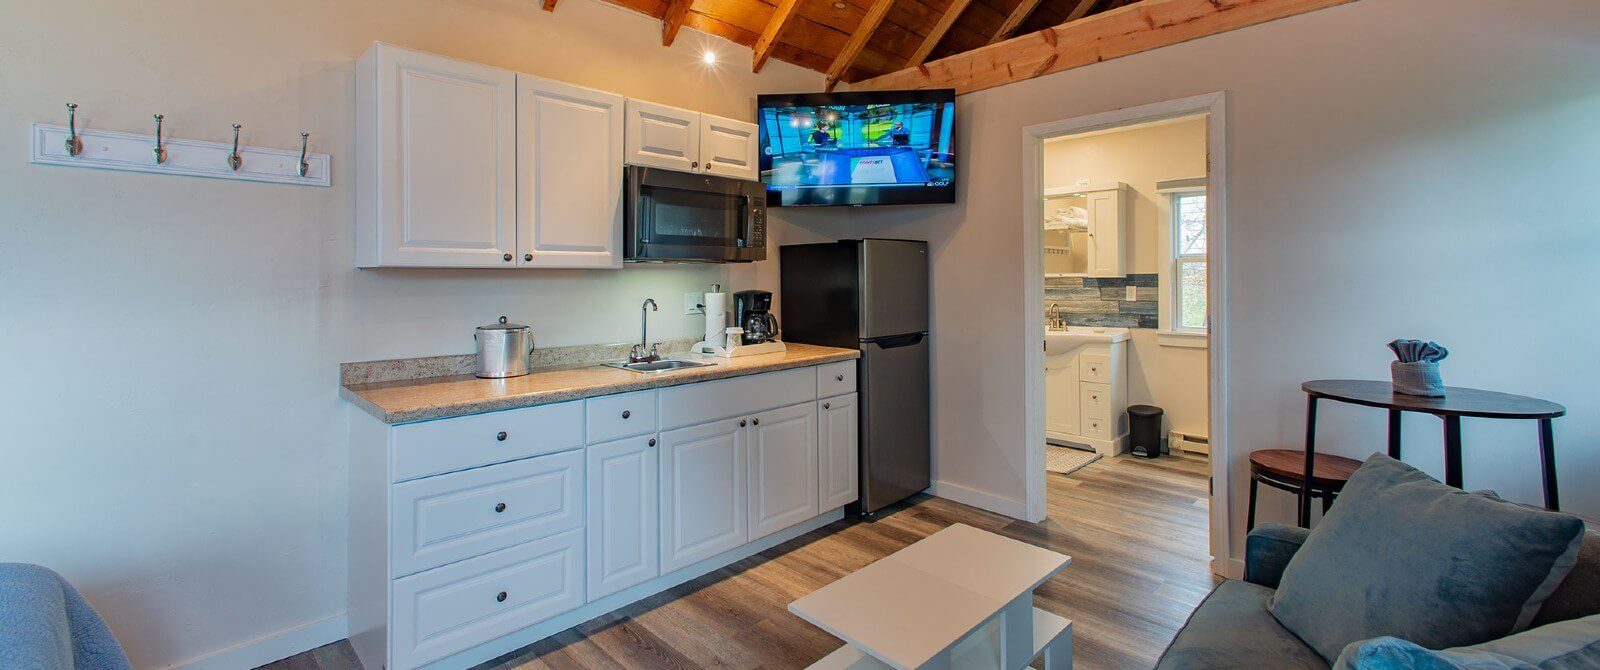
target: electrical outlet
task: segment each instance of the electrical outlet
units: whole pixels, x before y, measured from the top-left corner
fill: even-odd
[[[689,315],[704,314],[704,293],[689,292],[684,294],[684,314]]]
[[[1128,301],[1133,301],[1137,300],[1137,296],[1136,287],[1131,285],[1126,287],[1126,295],[1125,299]]]

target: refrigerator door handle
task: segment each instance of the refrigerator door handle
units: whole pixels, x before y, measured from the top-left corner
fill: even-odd
[[[874,344],[879,348],[888,349],[916,345],[922,342],[927,333],[914,333],[910,334],[875,338],[864,340],[864,342]]]

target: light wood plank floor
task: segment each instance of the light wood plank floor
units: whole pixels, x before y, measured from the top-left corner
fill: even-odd
[[[950,524],[960,522],[1072,555],[1072,565],[1036,592],[1036,605],[1074,620],[1075,669],[1148,668],[1216,580],[1209,572],[1207,544],[1207,462],[1196,458],[1170,457],[1149,461],[1120,457],[1101,460],[1069,476],[1048,474],[1049,520],[1041,524],[1025,523],[938,498],[918,496],[909,505],[875,523],[839,522],[480,666],[480,670],[534,670],[582,668],[801,668],[834,650],[841,642],[787,612],[787,603]],[[267,670],[350,670],[360,667],[347,643],[339,642],[262,667]]]

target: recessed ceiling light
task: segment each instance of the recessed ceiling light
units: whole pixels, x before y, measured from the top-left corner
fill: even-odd
[[[715,51],[707,50],[702,53],[701,59],[705,65],[715,65],[717,58]]]
[[[843,2],[833,2],[832,5],[835,9],[844,9],[847,5]]]

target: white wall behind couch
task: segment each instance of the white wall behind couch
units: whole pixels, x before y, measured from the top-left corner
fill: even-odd
[[[541,347],[636,338],[639,303],[651,295],[663,305],[653,320],[660,336],[696,334],[698,321],[681,315],[681,294],[720,280],[775,287],[775,269],[635,266],[621,271],[356,271],[353,266],[353,60],[375,39],[737,118],[751,119],[756,91],[818,90],[821,75],[772,60],[759,77],[748,73],[749,50],[686,29],[671,49],[659,47],[660,22],[590,0],[564,0],[553,15],[529,0],[391,0],[243,3],[196,0],[57,2],[6,2],[0,38],[0,351],[0,551],[0,561],[34,561],[64,572],[104,614],[139,668],[167,667],[306,625],[301,641],[340,632],[345,590],[346,414],[336,388],[339,361],[470,352],[470,328],[504,314],[532,324]],[[289,147],[307,130],[314,149],[334,156],[333,188],[322,189],[27,165],[27,122],[63,123],[67,101],[81,104],[79,122],[88,127],[147,133],[154,113],[167,115],[166,133],[222,141],[238,121],[248,143]],[[702,46],[720,51],[723,65],[708,71],[699,61]],[[253,664],[249,650],[211,659],[225,665]],[[809,239],[806,232],[778,225],[775,239]]]
[[[1021,131],[1024,126],[1216,91],[1228,92],[1230,382],[1234,549],[1241,547],[1248,451],[1303,443],[1303,380],[1328,377],[1387,378],[1388,340],[1404,336],[1439,340],[1454,352],[1443,366],[1447,383],[1542,396],[1567,404],[1571,415],[1555,423],[1565,507],[1600,517],[1600,491],[1588,484],[1600,467],[1600,406],[1593,389],[1600,361],[1590,350],[1600,329],[1600,212],[1592,195],[1600,164],[1600,6],[1589,0],[1552,0],[1531,4],[1514,0],[1363,0],[1341,6],[959,97],[957,146],[962,151],[960,204],[945,207],[862,210],[850,220],[853,234],[930,239],[933,257],[936,471],[940,485],[1016,507],[1024,497],[1023,352],[994,342],[1024,332],[1025,277],[1021,265]],[[1468,420],[1464,424],[1467,486],[1494,488],[1514,500],[1537,502],[1539,489],[1534,427]],[[1320,447],[1357,457],[1382,448],[1384,417],[1372,409],[1328,407]],[[1441,475],[1440,424],[1431,418],[1410,418],[1406,460]],[[1288,496],[1266,493],[1262,518],[1293,521]]]

